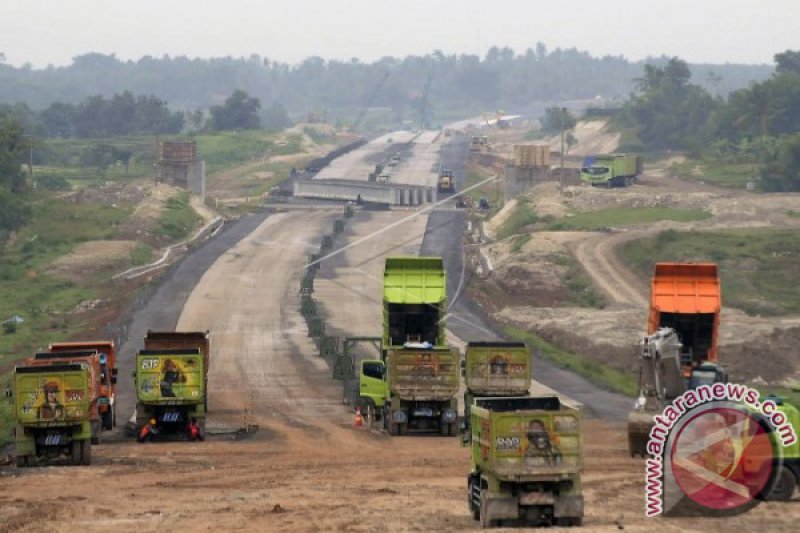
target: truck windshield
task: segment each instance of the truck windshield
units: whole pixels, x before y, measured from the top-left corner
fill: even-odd
[[[603,175],[609,172],[609,167],[598,167],[592,166],[594,167],[583,167],[582,172],[592,175]]]

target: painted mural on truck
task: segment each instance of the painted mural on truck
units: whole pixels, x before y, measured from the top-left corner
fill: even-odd
[[[33,375],[21,375],[17,377],[18,401],[17,417],[20,423],[36,423],[59,422],[84,418],[87,414],[86,405],[88,398],[88,391],[85,377],[80,375],[67,377],[62,375],[41,376]]]
[[[138,396],[141,401],[153,401],[176,402],[187,401],[196,402],[202,400],[204,383],[203,374],[203,362],[202,355],[140,355],[137,359],[137,380]]]

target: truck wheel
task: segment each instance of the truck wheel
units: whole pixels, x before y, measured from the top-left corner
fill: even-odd
[[[445,436],[445,437],[449,435],[449,428],[450,424],[442,421],[440,421],[440,427],[439,425],[440,434],[441,436]]]
[[[113,408],[109,408],[103,415],[102,421],[102,425],[104,430],[112,430],[114,425],[113,414]]]
[[[781,465],[775,475],[774,482],[771,490],[767,497],[768,500],[775,501],[787,501],[791,499],[794,493],[798,481],[790,470],[784,466]]]
[[[470,478],[468,482],[468,489],[467,493],[468,507],[470,511],[472,518],[476,521],[480,519],[480,508],[475,503],[473,498],[473,494],[476,490],[474,479]]]
[[[70,446],[70,461],[72,465],[76,466],[81,464],[82,458],[81,443],[85,441],[73,440]]]
[[[28,457],[27,455],[16,456],[16,466],[19,468],[23,468],[29,466],[29,462]]]
[[[394,436],[398,435],[399,433],[399,425],[396,423],[390,421],[389,423],[388,421],[388,431],[389,435]]]
[[[408,422],[404,422],[406,423],[397,424],[398,428],[398,435],[402,436],[406,435],[408,426]]]
[[[449,436],[453,437],[458,435],[458,426],[457,422],[451,422],[449,425]]]
[[[493,527],[496,525],[496,521],[489,516],[488,507],[487,491],[485,489],[481,491],[481,498],[479,512],[479,516],[481,527],[485,529]]]
[[[91,464],[91,451],[92,447],[91,442],[86,440],[82,440],[80,448],[81,448],[81,464],[88,466]]]

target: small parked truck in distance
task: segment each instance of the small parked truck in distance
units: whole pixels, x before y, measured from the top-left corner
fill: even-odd
[[[636,180],[643,170],[643,162],[640,156],[621,154],[603,155],[590,156],[585,159],[580,170],[581,180],[594,186],[616,187],[629,186]]]
[[[448,169],[444,169],[440,171],[437,183],[437,188],[438,192],[444,192],[451,193],[455,192],[455,186],[453,172]]]
[[[499,526],[505,522],[535,526],[542,525],[572,526],[582,524],[584,504],[581,485],[582,457],[582,414],[579,408],[563,404],[557,396],[526,397],[476,398],[471,410],[471,431],[472,469],[467,479],[468,504],[473,518],[480,521],[483,527]]]
[[[100,357],[101,383],[98,408],[102,421],[103,429],[110,430],[116,426],[116,394],[118,371],[116,364],[116,353],[114,340],[96,340],[94,341],[76,341],[51,343],[48,348],[49,352],[96,350]]]
[[[15,367],[13,381],[13,393],[16,423],[15,429],[16,462],[18,467],[30,466],[39,461],[44,462],[66,456],[73,465],[89,465],[91,461],[91,443],[92,431],[90,417],[91,408],[90,371],[87,362],[74,364],[30,365],[25,364]]]

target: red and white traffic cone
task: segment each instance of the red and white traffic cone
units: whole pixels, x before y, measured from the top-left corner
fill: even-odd
[[[363,418],[361,412],[361,410],[359,406],[357,406],[355,412],[355,416],[354,425],[355,427],[359,427],[363,426]]]

